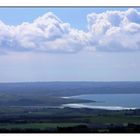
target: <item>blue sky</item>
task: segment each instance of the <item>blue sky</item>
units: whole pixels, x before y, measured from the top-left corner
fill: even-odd
[[[47,12],[52,12],[58,16],[61,19],[66,22],[72,23],[71,24],[72,26],[78,28],[82,29],[86,29],[86,22],[87,24],[86,18],[87,14],[94,12],[98,13],[103,12],[107,10],[119,10],[123,11],[129,9],[127,8],[0,8],[0,20],[1,20],[7,24],[13,25],[17,25],[22,23],[23,22],[31,22],[36,18],[46,13]],[[134,8],[137,9],[139,12],[140,10],[140,8]],[[80,18],[80,23],[79,21]]]
[[[1,49],[0,50],[0,82],[18,82],[49,81],[140,81],[140,73],[139,75],[140,67],[139,37],[139,13],[140,9],[139,8],[131,10],[124,15],[121,11],[127,11],[129,8],[0,8],[0,19],[4,25],[0,25],[1,30],[0,35],[1,42],[0,45]],[[100,20],[100,13],[106,13],[106,11],[116,11],[116,10],[120,12],[116,14],[123,18],[120,22],[125,25],[114,26],[114,22],[118,22],[113,18],[117,16],[113,13],[113,17],[108,26],[108,22],[105,17],[109,14],[101,15],[103,18],[99,23],[93,23],[94,21],[95,15],[90,13],[97,13],[97,22]],[[38,30],[38,25],[46,30],[43,37],[40,35],[36,36],[36,31],[40,33]],[[64,39],[62,34],[56,30],[59,25],[63,28]],[[53,12],[40,19],[37,18],[40,17],[49,12]],[[23,22],[29,22],[29,25],[21,26]],[[57,26],[49,27],[45,24],[55,25],[58,24]],[[129,33],[130,28],[133,32],[133,36]],[[110,42],[110,31],[113,34]],[[35,24],[32,24],[35,19],[38,19]],[[98,25],[101,23],[107,23],[107,25]],[[104,27],[108,29],[104,34]],[[127,16],[128,22],[124,21]],[[71,27],[67,25],[64,23],[69,23]],[[6,26],[10,26],[14,25],[14,29],[11,27]],[[44,41],[45,36],[48,42]],[[59,24],[59,19],[63,22]],[[121,30],[121,34],[117,32]]]

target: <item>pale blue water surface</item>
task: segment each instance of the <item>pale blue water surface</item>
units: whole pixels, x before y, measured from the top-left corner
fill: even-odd
[[[92,101],[96,101],[95,102],[83,103],[65,104],[62,106],[64,106],[76,108],[89,108],[106,109],[113,110],[130,109],[139,109],[140,107],[140,94],[89,94],[87,95],[81,95],[68,97],[66,98],[79,99],[87,99]]]

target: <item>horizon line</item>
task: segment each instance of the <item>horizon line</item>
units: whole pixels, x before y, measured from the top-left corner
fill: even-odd
[[[109,81],[99,81],[87,80],[83,81],[85,80],[81,80],[73,81],[75,80],[71,81],[73,80],[67,81],[63,81],[59,80],[61,81],[57,80],[55,81],[20,81],[6,82],[0,82],[0,84],[10,84],[23,83],[62,83],[66,82],[64,83],[69,82],[102,82],[103,83],[104,82],[140,82],[140,80],[138,81],[137,79],[136,81],[132,80],[132,81],[131,80],[125,81],[127,80],[121,81],[117,80],[119,81],[115,80]]]

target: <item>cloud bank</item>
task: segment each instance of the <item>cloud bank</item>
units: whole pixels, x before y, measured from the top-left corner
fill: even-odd
[[[87,21],[88,31],[79,30],[72,27],[69,23],[65,23],[54,14],[50,12],[45,14],[46,15],[41,16],[36,19],[31,23],[23,23],[17,26],[13,26],[7,25],[0,21],[0,52],[21,52],[26,51],[24,52],[31,51],[36,52],[59,53],[74,53],[78,52],[82,50],[95,51],[108,51],[112,52],[129,51],[140,51],[140,13],[135,9],[129,9],[125,11],[107,11],[99,14],[95,13],[91,13],[87,15]]]

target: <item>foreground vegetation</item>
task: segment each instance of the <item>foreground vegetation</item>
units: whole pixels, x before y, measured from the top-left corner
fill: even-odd
[[[94,132],[98,132],[102,133],[106,132],[113,132],[117,133],[122,132],[134,132],[132,133],[140,132],[140,110],[131,110],[113,111],[105,110],[91,109],[83,108],[79,109],[69,108],[50,108],[20,107],[1,107],[0,110],[0,132],[46,132],[51,133],[64,132],[70,133],[79,132],[89,132],[87,133]]]

